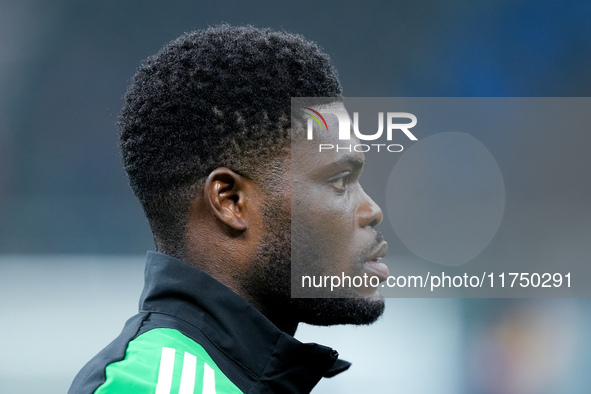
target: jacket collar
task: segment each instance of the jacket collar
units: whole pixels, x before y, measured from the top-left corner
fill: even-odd
[[[199,328],[218,349],[243,367],[257,380],[272,382],[278,381],[289,382],[291,375],[297,382],[299,389],[308,386],[310,390],[324,376],[333,376],[349,368],[350,363],[339,359],[336,351],[328,347],[312,343],[305,344],[280,330],[261,313],[237,294],[204,272],[182,261],[157,252],[148,252],[145,273],[145,285],[140,301],[140,312],[157,312],[175,316]]]

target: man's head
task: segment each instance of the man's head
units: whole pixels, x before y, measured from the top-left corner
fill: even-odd
[[[289,146],[290,98],[294,96],[319,96],[336,97],[341,95],[341,86],[338,77],[327,56],[314,44],[297,35],[250,27],[234,27],[222,25],[205,30],[187,33],[165,46],[160,52],[146,60],[138,70],[128,91],[120,118],[121,146],[124,163],[132,188],[145,209],[159,249],[174,255],[183,255],[187,210],[197,185],[202,185],[210,172],[219,167],[227,167],[251,179],[260,179],[284,148]]]
[[[315,277],[314,283],[319,283],[329,276],[368,277],[374,276],[381,281],[386,279],[388,272],[387,267],[378,261],[387,254],[387,246],[382,236],[375,228],[382,220],[382,211],[364,191],[359,182],[365,161],[364,153],[344,149],[318,153],[318,144],[338,144],[338,123],[336,117],[326,116],[330,132],[322,131],[311,141],[305,138],[305,121],[302,117],[301,108],[295,106],[292,118],[292,142],[290,154],[290,175],[291,181],[289,196],[283,196],[283,201],[291,200],[291,213],[288,224],[277,219],[285,218],[285,202],[271,200],[263,212],[270,230],[267,242],[263,243],[260,261],[282,262],[290,260],[290,265],[276,264],[261,266],[253,280],[265,278],[264,282],[277,284],[274,288],[269,288],[267,303],[276,303],[279,311],[281,304],[289,306],[289,313],[300,321],[320,325],[343,324],[366,324],[374,322],[383,312],[384,303],[375,286],[338,287],[333,290],[328,286],[302,289],[302,276]],[[342,102],[338,99],[328,104],[316,105],[317,110],[327,109],[345,111]],[[316,298],[290,298],[290,288],[285,285],[291,281],[292,288],[302,295]],[[292,233],[285,236],[285,228],[290,228]],[[351,143],[360,142],[354,138]]]
[[[120,119],[122,155],[132,188],[142,204],[152,229],[158,250],[182,259],[201,268],[244,297],[279,325],[292,323],[283,320],[307,321],[322,324],[349,323],[367,323],[378,318],[384,303],[373,296],[358,300],[290,300],[291,241],[306,242],[297,225],[291,234],[291,97],[340,97],[342,93],[338,76],[329,59],[317,46],[300,36],[266,29],[222,25],[205,30],[185,34],[145,61],[137,72],[127,93]],[[340,207],[323,206],[327,214],[347,210],[347,220],[355,220],[356,212],[374,217],[363,225],[364,230],[350,232],[357,240],[351,247],[374,248],[379,246],[378,234],[372,229],[381,219],[381,212],[366,195],[355,191],[355,199]],[[349,250],[357,255],[351,262],[370,253],[366,250]],[[351,178],[355,184],[361,168],[350,168]],[[319,216],[323,209],[318,200],[310,200]],[[345,200],[329,199],[324,203],[339,204]],[[317,256],[321,264],[325,264],[329,256]],[[357,310],[365,318],[352,318]],[[314,253],[303,255],[304,259],[315,258]],[[361,226],[349,221],[350,226]]]

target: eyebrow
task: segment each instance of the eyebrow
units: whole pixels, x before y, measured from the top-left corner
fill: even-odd
[[[354,169],[354,170],[358,171],[362,169],[364,165],[364,160],[354,156],[347,154],[343,155],[339,159],[329,165],[332,166],[336,166],[344,164],[350,164]]]

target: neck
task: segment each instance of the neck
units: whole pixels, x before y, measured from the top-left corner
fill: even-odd
[[[218,262],[213,259],[201,258],[203,259],[185,258],[188,263],[202,270],[243,298],[261,313],[276,326],[280,330],[292,336],[294,335],[298,326],[298,322],[291,311],[290,299],[289,295],[285,296],[280,296],[270,291],[263,291],[264,294],[258,294],[261,292],[256,290],[269,285],[255,281],[244,280],[245,273],[237,273],[235,266],[228,264],[226,260]],[[192,256],[206,256],[208,252],[204,250],[196,253],[191,253]],[[204,265],[204,261],[210,262]],[[253,281],[257,285],[252,285]]]

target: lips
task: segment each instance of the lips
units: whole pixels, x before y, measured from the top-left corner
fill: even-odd
[[[369,275],[377,276],[380,280],[380,282],[385,281],[389,275],[389,271],[388,267],[384,263],[380,261],[376,261],[372,260],[365,263],[364,266]]]
[[[369,259],[364,264],[364,268],[366,272],[370,275],[377,276],[381,281],[385,281],[389,275],[389,270],[387,266],[380,259],[386,256],[388,248],[387,242],[382,242],[376,250],[372,254]]]

